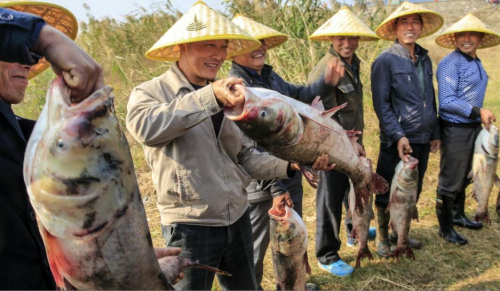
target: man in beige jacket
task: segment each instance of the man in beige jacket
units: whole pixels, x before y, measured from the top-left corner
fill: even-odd
[[[233,106],[244,101],[243,96],[237,95],[229,89],[232,84],[242,84],[242,79],[230,78],[213,81],[226,58],[255,49],[260,43],[199,0],[145,55],[151,59],[176,61],[166,73],[140,85],[132,91],[128,105],[127,128],[136,139],[144,145],[146,159],[152,170],[153,182],[158,194],[158,206],[161,215],[162,231],[168,246],[182,247],[182,256],[231,272],[232,277],[218,276],[222,289],[257,289],[253,262],[252,235],[248,209],[249,205],[245,190],[252,177],[259,179],[287,179],[293,172],[289,163],[258,152],[233,122],[225,119],[221,110],[225,106]],[[211,290],[214,274],[205,270],[187,269],[184,278],[177,286],[180,290]]]

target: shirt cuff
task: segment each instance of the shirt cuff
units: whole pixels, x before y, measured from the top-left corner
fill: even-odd
[[[197,92],[199,92],[199,97],[208,116],[211,116],[221,111],[221,107],[218,104],[216,100],[217,100],[213,91],[213,85],[211,84],[209,85],[204,87],[198,90]]]
[[[471,112],[469,116],[470,119],[476,119],[480,117],[480,108],[476,106],[473,106]]]

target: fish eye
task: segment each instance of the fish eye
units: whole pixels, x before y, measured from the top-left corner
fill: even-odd
[[[264,111],[261,111],[260,116],[264,118],[264,117],[268,116],[267,115],[266,111],[262,110]]]
[[[66,142],[62,139],[59,139],[56,144],[56,146],[57,150],[61,151],[65,151],[67,150],[67,146]]]

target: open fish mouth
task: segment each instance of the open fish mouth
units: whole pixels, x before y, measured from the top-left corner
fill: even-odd
[[[226,118],[230,120],[237,121],[242,120],[248,115],[248,111],[249,111],[246,105],[249,101],[249,94],[246,94],[246,90],[245,86],[240,85],[236,84],[238,85],[233,85],[229,88],[232,92],[236,92],[237,91],[244,95],[245,99],[245,101],[235,106],[231,107],[225,106],[223,111]]]
[[[269,210],[268,213],[271,219],[278,221],[282,221],[286,220],[292,216],[292,208],[286,205],[285,208],[285,214],[280,214],[274,207]]]

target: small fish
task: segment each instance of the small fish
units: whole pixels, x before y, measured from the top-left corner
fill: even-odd
[[[292,208],[285,206],[285,215],[281,216],[273,209],[269,210],[270,222],[270,240],[277,290],[306,290],[306,273],[312,273],[308,263],[307,254],[307,230],[303,221],[297,213]]]
[[[478,203],[475,221],[483,221],[492,224],[488,213],[488,203],[493,184],[500,188],[500,180],[496,174],[496,170],[498,161],[499,143],[499,129],[491,123],[489,131],[485,128],[482,129],[475,142],[472,170],[468,177],[473,179],[473,190],[472,194]]]

